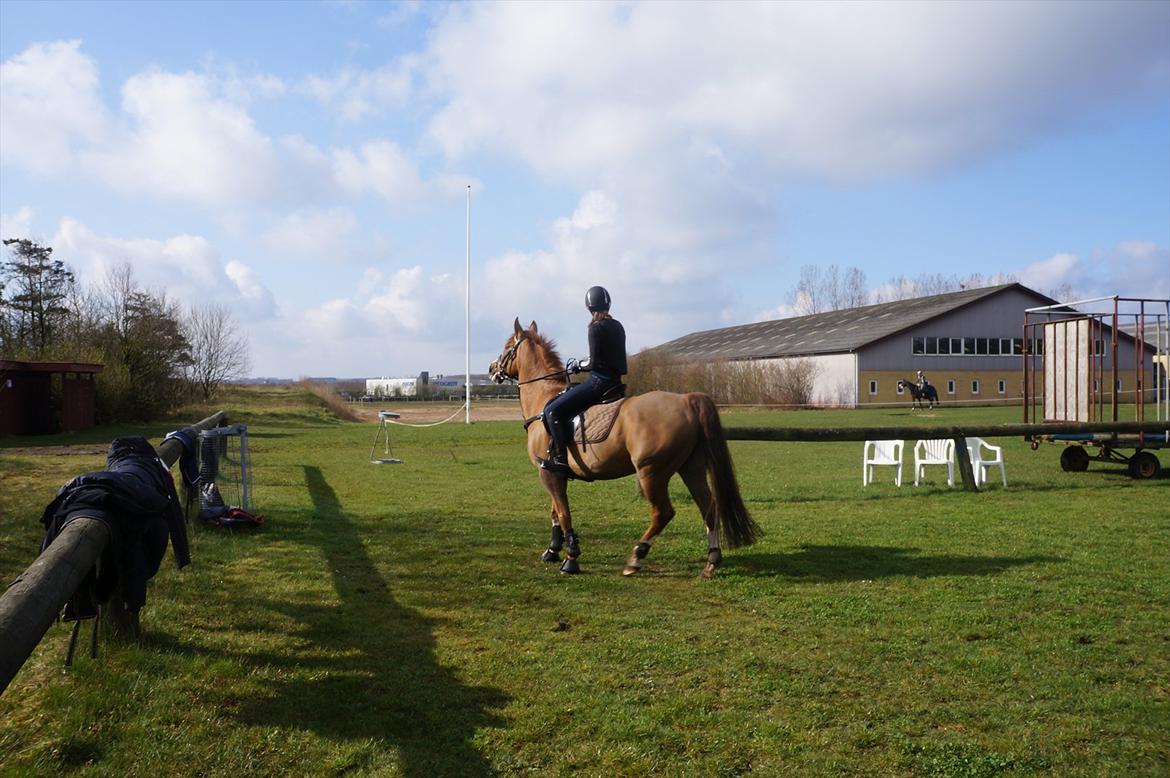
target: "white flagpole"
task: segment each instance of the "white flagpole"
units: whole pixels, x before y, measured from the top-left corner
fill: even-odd
[[[465,298],[466,316],[465,334],[466,338],[465,357],[465,423],[470,424],[471,393],[470,374],[470,282],[471,240],[470,232],[471,220],[471,186],[467,185],[466,243],[466,278],[465,282],[466,292]]]

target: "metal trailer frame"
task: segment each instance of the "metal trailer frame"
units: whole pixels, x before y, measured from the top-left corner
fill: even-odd
[[[1077,473],[1086,470],[1091,460],[1125,463],[1134,478],[1153,478],[1162,467],[1153,451],[1170,447],[1170,434],[1163,424],[1170,419],[1170,300],[1110,296],[1026,309],[1023,328],[1023,408],[1025,424],[1106,423],[1137,422],[1137,431],[1113,429],[1105,432],[1025,435],[1035,451],[1041,442],[1064,445],[1060,461],[1063,470]],[[1119,395],[1129,393],[1119,389],[1118,380],[1120,369],[1134,370],[1133,403],[1123,403]],[[1133,365],[1119,363],[1119,341],[1132,339]],[[1070,353],[1068,342],[1070,329],[1077,342]],[[1160,432],[1142,427],[1160,425]],[[1044,344],[1061,345],[1053,351]]]

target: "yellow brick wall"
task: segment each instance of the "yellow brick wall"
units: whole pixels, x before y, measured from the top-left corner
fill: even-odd
[[[964,404],[986,404],[1009,403],[1022,403],[1023,371],[956,371],[935,370],[926,372],[926,376],[938,393],[940,403],[957,402]],[[908,374],[904,371],[861,371],[859,377],[859,404],[912,402],[912,396],[908,390],[901,395],[897,395],[897,383],[899,379],[915,380],[916,373]],[[1118,377],[1122,381],[1120,399],[1122,403],[1133,402],[1136,372],[1119,370]],[[877,381],[877,394],[871,394],[868,388],[871,379]],[[979,381],[979,394],[973,394],[971,383],[974,379]],[[949,380],[955,380],[955,394],[947,393]],[[1005,383],[1005,392],[1001,395],[998,390],[998,382],[1002,379]],[[1105,386],[1105,398],[1109,399],[1109,387]],[[1105,377],[1106,384],[1110,381],[1111,376],[1107,373]],[[1147,402],[1153,402],[1152,392],[1147,398]],[[1039,387],[1042,391],[1042,376],[1038,376],[1040,380]],[[1152,377],[1147,374],[1147,383],[1152,382]]]

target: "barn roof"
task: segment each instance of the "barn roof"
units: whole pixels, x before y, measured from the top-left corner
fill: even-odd
[[[692,333],[654,348],[691,360],[749,359],[851,352],[863,346],[1012,288],[1018,288],[1043,300],[1048,298],[1016,283],[1011,283],[809,315],[735,326]]]

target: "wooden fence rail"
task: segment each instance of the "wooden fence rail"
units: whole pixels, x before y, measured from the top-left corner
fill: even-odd
[[[57,617],[65,603],[73,594],[100,556],[109,541],[109,533],[105,523],[91,518],[79,517],[70,522],[47,549],[9,587],[0,597],[0,695],[4,691]],[[159,456],[169,468],[181,457],[182,443],[172,437],[156,447]],[[184,429],[197,439],[200,431],[219,426],[226,420],[222,410]]]

